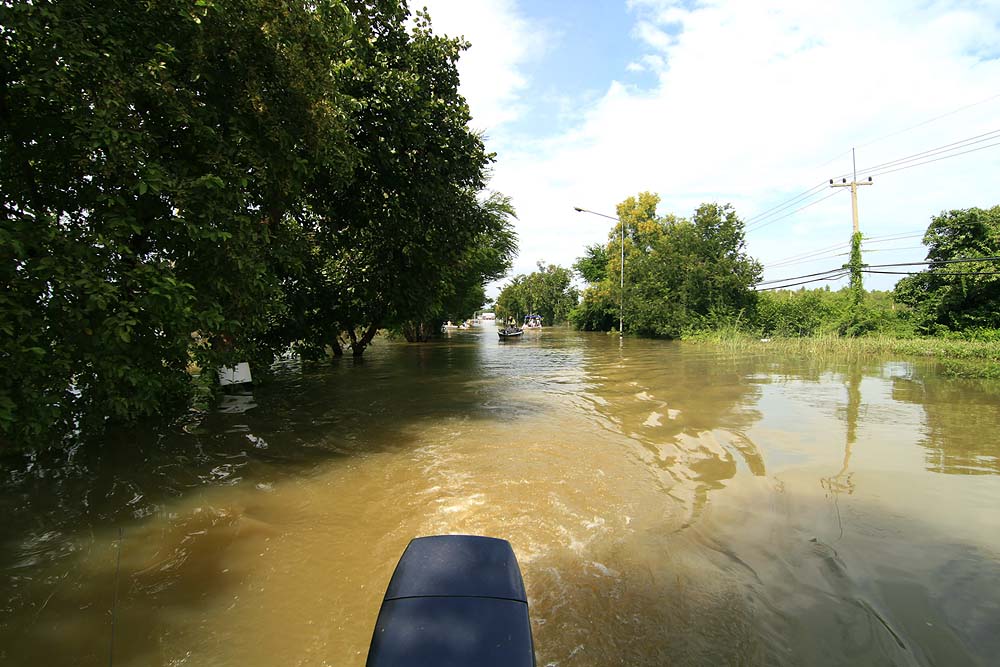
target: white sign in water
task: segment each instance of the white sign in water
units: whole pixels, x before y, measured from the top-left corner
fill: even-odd
[[[222,367],[218,370],[219,382],[221,386],[236,384],[251,383],[252,379],[249,364],[246,362],[242,362],[233,367]]]

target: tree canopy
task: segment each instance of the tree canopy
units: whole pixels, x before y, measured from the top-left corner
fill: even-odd
[[[609,330],[617,325],[619,301],[622,297],[620,282],[622,238],[624,229],[624,325],[626,329],[643,335],[678,337],[685,331],[737,316],[744,310],[752,309],[756,296],[751,287],[760,279],[761,265],[746,254],[743,224],[731,206],[711,203],[699,206],[690,220],[668,215],[661,217],[656,212],[659,196],[644,191],[617,206],[619,222],[610,233],[603,254],[591,249],[576,265],[597,282],[585,277],[591,284],[584,293],[583,303],[572,313],[575,324],[582,329]],[[606,257],[606,268],[603,273],[593,267],[595,258]]]
[[[1000,264],[991,260],[945,263],[955,259],[969,260],[1000,256],[1000,205],[989,209],[974,208],[942,212],[933,218],[922,240],[927,247],[927,261],[936,262],[923,271],[900,280],[894,291],[896,300],[912,307],[921,329],[929,333],[942,329],[957,331],[972,328],[1000,328]]]
[[[190,363],[209,371],[245,359],[265,369],[275,353],[294,343],[307,352],[340,351],[345,340],[360,355],[380,327],[445,315],[480,297],[482,282],[504,272],[514,251],[509,201],[482,193],[491,156],[469,124],[468,106],[458,91],[457,60],[466,43],[435,35],[426,14],[412,20],[405,2],[345,0],[129,1],[43,0],[31,3],[0,3],[0,355],[0,435],[17,441],[106,420],[126,420],[168,412],[188,397]]]

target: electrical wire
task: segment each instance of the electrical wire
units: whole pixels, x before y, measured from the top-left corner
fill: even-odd
[[[755,222],[770,216],[814,194],[818,194],[819,191],[826,186],[826,182],[821,182],[809,189],[771,208],[751,216],[744,221],[744,225],[749,225]]]
[[[941,276],[964,276],[987,275],[1000,275],[1000,271],[992,272],[940,272],[936,271],[930,272],[920,271],[916,272],[894,271],[884,271],[861,269],[865,273],[895,275],[918,275]]]
[[[892,167],[904,163],[918,160],[942,153],[949,152],[984,142],[1000,138],[1000,128],[991,131],[947,144],[922,151],[914,154],[875,165],[868,166],[857,170],[858,175],[867,174],[888,167]],[[851,176],[854,172],[849,172],[833,177],[835,179]]]
[[[801,207],[793,210],[781,216],[747,228],[746,233],[757,231],[762,228],[793,215],[798,212],[817,204],[836,195],[841,193],[841,190],[835,190],[834,192],[828,195]]]
[[[943,260],[934,260],[917,262],[871,265],[864,265],[868,268],[887,268],[905,266],[932,265],[938,265],[962,263],[987,262],[991,262],[1000,261],[1000,256],[988,256],[990,257],[970,258],[959,258]]]
[[[968,109],[985,103],[1000,98],[1000,92],[987,98],[958,108],[939,115],[926,120],[909,127],[878,137],[856,147],[862,148],[873,144],[888,138],[899,135],[941,119]]]
[[[861,271],[872,273],[881,273],[873,269],[900,267],[905,266],[938,265],[945,264],[1000,261],[1000,255],[980,258],[959,258],[946,260],[870,265],[864,265]],[[844,274],[849,273],[849,269],[840,267],[826,271],[758,282],[755,286],[768,285],[806,278],[811,278],[836,273]],[[839,276],[821,278],[818,280],[832,280]],[[933,275],[947,275],[936,271]],[[972,271],[959,275],[973,275]],[[797,285],[806,283],[794,283]],[[780,288],[780,285],[773,288]]]
[[[819,261],[832,258],[846,256],[850,255],[850,251],[832,254],[826,254],[815,257],[801,259],[796,261],[791,261],[778,264],[764,265],[768,269],[780,268]],[[925,248],[925,246],[906,246],[908,247],[863,249],[864,253],[881,252],[895,252]]]
[[[816,273],[802,275],[758,282],[756,285],[763,285],[792,280],[796,280],[802,278],[808,278],[827,274],[839,271],[843,271],[844,267],[838,267],[838,268]]]
[[[869,174],[870,177],[878,176],[920,166],[947,159],[960,156],[998,146],[1000,146],[1000,142],[990,144],[974,149],[940,157],[930,160],[900,167]]]
[[[757,288],[756,291],[764,291],[788,288],[816,282],[836,280],[842,278],[848,274],[848,271],[844,271],[839,274],[823,278],[818,278],[795,283]]]

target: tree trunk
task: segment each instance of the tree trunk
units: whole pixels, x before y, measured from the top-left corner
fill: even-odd
[[[355,357],[361,357],[365,349],[371,342],[377,333],[379,322],[376,321],[371,323],[360,339],[356,340],[352,329],[352,352]]]

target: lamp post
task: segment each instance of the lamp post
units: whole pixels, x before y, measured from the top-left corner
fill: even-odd
[[[620,223],[621,227],[621,265],[620,288],[620,318],[619,329],[620,337],[623,337],[624,290],[624,252],[625,232],[624,223],[617,217],[596,212],[578,207],[574,207],[574,211],[600,216]]]

